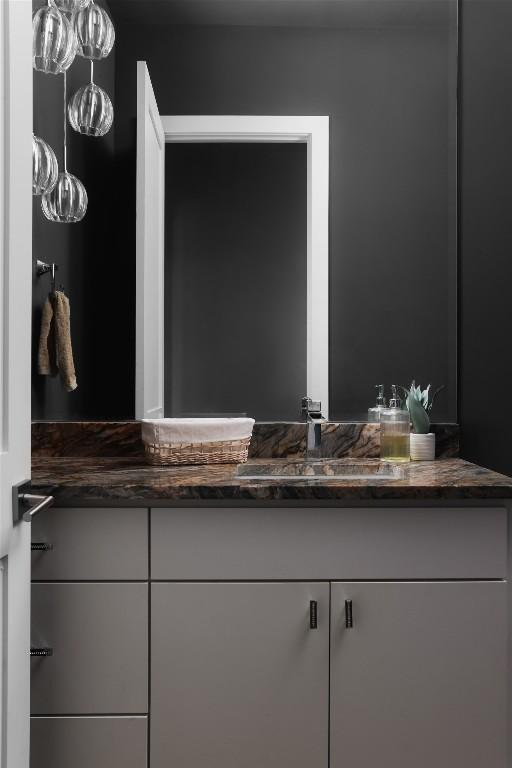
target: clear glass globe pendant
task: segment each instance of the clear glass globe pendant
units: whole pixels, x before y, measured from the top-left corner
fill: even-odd
[[[89,84],[78,89],[70,101],[68,107],[68,116],[72,128],[79,133],[90,136],[97,137],[104,136],[110,129],[113,122],[114,112],[112,102],[106,91],[93,82],[93,64],[91,60],[91,80]]]
[[[75,31],[72,24],[68,18],[56,8],[48,5],[41,8],[34,13],[32,21],[33,35],[33,68],[39,71],[51,74],[61,74],[67,70],[74,60],[77,50]]]
[[[67,134],[66,125],[67,121],[66,110],[66,76],[64,72],[64,171],[59,174],[55,185],[52,190],[42,196],[42,209],[45,216],[48,220],[58,223],[75,223],[81,221],[85,215],[87,209],[88,199],[84,185],[77,177],[67,171]]]
[[[97,60],[107,57],[112,49],[115,39],[115,32],[113,24],[107,12],[95,2],[91,2],[87,7],[77,13],[74,18],[74,27],[78,45],[77,52],[80,56],[88,59]]]
[[[33,142],[32,146],[33,164],[32,195],[40,195],[51,191],[54,187],[56,183],[58,175],[58,166],[56,157],[52,148],[42,139],[33,134]]]
[[[76,223],[82,220],[86,213],[88,201],[87,194],[84,186],[80,180],[72,174],[66,171],[59,174],[56,185],[51,192],[42,196],[42,209],[45,216],[48,220],[57,223]]]
[[[88,6],[91,0],[50,0],[50,4],[60,10],[61,12],[69,14],[73,14],[83,9]]]

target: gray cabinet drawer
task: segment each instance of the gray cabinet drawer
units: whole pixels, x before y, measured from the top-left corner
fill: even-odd
[[[507,514],[505,508],[268,508],[156,508],[151,510],[152,580],[169,580],[347,580],[505,578],[507,565]]]
[[[31,719],[31,735],[30,768],[147,768],[147,717],[41,717]]]
[[[32,542],[51,544],[52,550],[32,552],[32,580],[144,580],[148,578],[148,510],[123,508],[119,509],[71,508],[67,509],[50,509],[35,517],[32,523]]]
[[[35,657],[31,658],[31,708],[33,714],[144,714],[147,710],[148,620],[148,585],[143,583],[63,583],[37,583],[32,585],[32,647],[51,647],[54,655],[45,658]]]

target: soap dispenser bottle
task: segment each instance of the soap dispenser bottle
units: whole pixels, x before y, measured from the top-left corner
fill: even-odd
[[[373,423],[379,423],[381,415],[382,410],[386,408],[386,403],[384,395],[384,385],[380,384],[375,386],[378,392],[375,406],[368,409],[368,422]]]
[[[410,461],[410,416],[408,410],[402,408],[401,401],[397,394],[397,385],[392,385],[392,396],[389,402],[389,407],[382,410],[380,421],[380,456],[382,460],[398,462],[406,462]]]

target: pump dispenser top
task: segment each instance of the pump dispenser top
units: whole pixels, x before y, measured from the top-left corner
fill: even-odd
[[[384,384],[375,385],[377,392],[376,405],[368,409],[368,422],[373,423],[379,423],[382,410],[386,408],[386,401],[384,395]]]
[[[390,399],[389,404],[389,408],[397,408],[401,409],[402,404],[401,400],[398,396],[397,391],[397,385],[393,384],[391,387],[392,391],[392,396]]]

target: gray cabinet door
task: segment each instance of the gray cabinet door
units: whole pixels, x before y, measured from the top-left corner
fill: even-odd
[[[338,583],[332,585],[331,668],[331,768],[402,768],[506,768],[507,608],[506,584],[502,582],[417,582],[413,583]],[[353,628],[346,628],[345,600],[352,600]]]
[[[329,585],[325,583],[154,583],[151,588],[151,768],[210,766],[214,768],[328,768],[328,701]],[[318,629],[310,629],[310,601],[317,601]]]
[[[142,714],[147,712],[148,656],[148,585],[144,583],[37,583],[32,585],[32,647],[53,647],[53,656],[46,658],[33,657],[31,661],[31,714]]]
[[[30,768],[147,768],[147,717],[38,717],[31,720]]]

